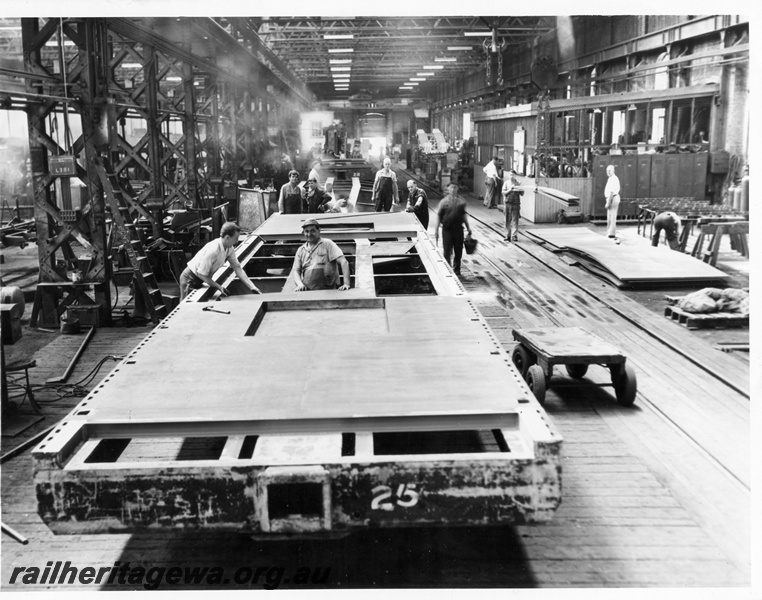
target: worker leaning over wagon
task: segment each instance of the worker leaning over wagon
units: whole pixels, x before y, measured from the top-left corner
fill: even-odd
[[[428,229],[429,217],[428,199],[424,189],[418,188],[415,180],[409,179],[407,182],[408,196],[406,212],[413,212],[421,223],[424,229]]]
[[[342,251],[334,241],[321,238],[319,222],[314,219],[308,219],[303,222],[302,228],[306,241],[296,252],[292,273],[295,284],[295,291],[330,289],[337,287],[340,281],[338,269],[340,266],[344,283],[337,289],[344,291],[350,289],[350,271],[348,262]]]
[[[227,261],[233,268],[238,277],[252,292],[257,294],[262,293],[251,281],[242,268],[236,257],[234,248],[238,241],[241,229],[234,223],[228,222],[222,225],[220,232],[220,238],[209,242],[190,260],[180,277],[181,301],[194,289],[200,289],[205,283],[211,287],[216,288],[225,296],[229,295],[228,290],[212,279],[212,275]]]

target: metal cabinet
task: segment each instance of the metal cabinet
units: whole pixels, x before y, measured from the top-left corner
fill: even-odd
[[[689,154],[658,154],[595,156],[593,164],[593,205],[592,216],[600,218],[606,216],[604,191],[607,179],[606,167],[611,164],[615,166],[615,171],[620,180],[622,199],[628,199],[678,197],[691,197],[697,200],[705,200],[709,153],[693,153]],[[619,214],[623,216],[637,214],[637,206],[633,204],[623,204],[620,208]]]

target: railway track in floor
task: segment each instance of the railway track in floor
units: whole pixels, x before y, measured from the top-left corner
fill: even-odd
[[[98,568],[120,561],[158,568],[221,565],[227,575],[242,567],[331,568],[327,583],[313,587],[502,587],[745,586],[750,578],[742,552],[733,552],[738,530],[738,486],[728,488],[727,476],[695,451],[695,447],[654,411],[619,408],[605,391],[576,385],[550,391],[547,409],[564,436],[564,488],[562,506],[548,525],[493,528],[436,528],[410,531],[369,530],[343,540],[266,543],[209,531],[144,532],[140,534],[53,536],[37,515],[28,453],[10,461],[3,469],[3,520],[32,539],[27,547],[2,538],[4,588],[15,565],[45,566],[46,561],[62,560]],[[485,252],[467,258],[466,268],[475,272],[466,284],[480,299],[476,302],[502,342],[510,344],[510,327],[542,323],[557,324],[584,317],[544,289],[552,276],[537,261],[525,260],[538,266],[524,276],[518,263],[525,254],[516,247],[509,261],[493,255],[504,244],[486,238],[492,228],[482,232]],[[601,327],[614,327],[616,316],[604,310],[593,322]],[[100,589],[131,589],[113,582]],[[161,589],[200,589],[186,584]],[[60,349],[50,349],[49,355],[67,357]],[[284,581],[281,587],[296,587]]]
[[[748,399],[750,399],[750,392],[747,386],[740,385],[715,368],[709,363],[703,361],[662,335],[657,331],[650,329],[637,319],[633,317],[620,307],[592,293],[590,289],[560,270],[549,261],[544,260],[521,245],[514,245],[517,249],[535,259],[594,299],[600,302],[637,328],[684,357],[711,376],[720,381]],[[500,240],[504,236],[504,231],[469,211],[469,218],[476,221],[489,230],[497,234]],[[442,193],[421,180],[407,172],[398,170],[406,178],[415,180],[419,186],[425,189],[429,193],[440,198]],[[519,230],[519,234],[525,239],[529,239],[523,231]],[[498,265],[493,263],[495,267],[506,273]],[[429,210],[433,212],[433,207]]]
[[[740,376],[748,379],[748,365],[714,356],[705,341],[693,338],[687,330],[676,337],[667,330],[674,325],[669,323],[661,331],[659,317],[580,269],[566,264],[549,251],[534,244],[504,244],[502,226],[469,211],[469,217],[480,241],[480,251],[474,256],[464,256],[464,266],[482,265],[506,282],[512,296],[509,302],[501,302],[506,314],[526,313],[515,318],[514,327],[561,326],[583,326],[593,330],[626,349],[633,358],[641,375],[638,404],[662,423],[663,433],[671,440],[678,440],[701,458],[694,457],[693,476],[699,479],[703,476],[699,463],[710,464],[717,472],[712,485],[733,490],[739,500],[747,498],[750,490],[748,433],[749,389],[737,381]],[[565,414],[556,412],[552,404],[547,409],[565,435],[570,431],[564,422]],[[610,422],[609,407],[593,406],[593,411]],[[671,446],[666,443],[658,446],[665,454],[664,463],[670,462]],[[508,327],[502,340],[507,349],[512,345]],[[439,195],[438,191],[422,184],[434,201]],[[713,533],[721,537],[722,526],[720,516]],[[719,372],[726,365],[730,365],[728,377]],[[681,339],[696,345],[677,346]],[[497,315],[495,308],[489,306],[487,314]],[[689,492],[680,496],[691,503]],[[634,433],[618,430],[626,438]],[[673,464],[673,474],[683,467]],[[493,317],[493,322],[498,322],[506,317]],[[633,426],[644,426],[632,418]],[[470,291],[481,293],[475,284]],[[576,427],[578,423],[571,421],[567,426]],[[729,452],[726,443],[734,447]],[[624,311],[634,310],[631,316]]]
[[[653,321],[647,322],[627,314],[624,308],[602,297],[602,293],[596,293],[590,286],[591,277],[572,277],[559,266],[539,254],[533,241],[531,250],[522,244],[510,244],[510,248],[521,253],[530,261],[536,261],[551,272],[584,294],[594,303],[599,303],[601,306],[586,307],[585,313],[597,313],[604,309],[608,309],[624,320],[641,335],[656,340],[670,351],[688,360],[697,368],[737,393],[748,401],[749,391],[719,372],[708,363],[694,356],[689,349],[678,347],[676,343],[653,329]],[[703,444],[701,437],[695,435],[690,428],[684,427],[676,416],[663,408],[664,400],[649,399],[648,395],[640,394],[641,401],[671,425],[675,430],[688,439],[715,464],[724,470],[748,490],[750,486],[748,478],[739,476],[737,469],[730,468],[714,449]],[[543,290],[533,290],[531,297],[536,309],[541,310],[551,326],[587,325],[583,319],[577,319],[560,316],[558,304],[553,305],[543,298]],[[517,277],[518,271],[514,268],[508,268],[506,261],[495,260],[486,252],[479,252],[479,260],[483,260],[493,269],[518,289],[530,289],[534,287],[531,281]],[[489,233],[497,234],[497,239],[491,238],[490,243],[501,244],[504,232],[493,224],[469,211],[469,219],[476,222]],[[441,197],[439,192],[404,171],[402,175],[414,179],[432,195]],[[623,342],[628,345],[638,341],[627,339]],[[625,306],[634,307],[634,301],[629,301]],[[519,231],[523,238],[529,240],[528,236]],[[741,370],[746,369],[738,363]],[[704,343],[697,339],[698,344]]]

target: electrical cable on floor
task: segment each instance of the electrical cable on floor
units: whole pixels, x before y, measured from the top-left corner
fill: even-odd
[[[116,293],[115,296],[115,300],[112,307],[112,313],[115,311],[117,304],[118,306],[119,294],[118,288],[112,277],[111,282],[112,284]]]
[[[85,386],[89,385],[106,362],[110,360],[118,362],[124,359],[124,356],[107,355],[101,359],[95,367],[80,380],[74,383],[62,384],[41,384],[28,387],[34,392],[45,390],[54,390],[58,397],[52,400],[42,400],[36,399],[37,404],[51,404],[68,397],[82,397],[87,395],[89,391]],[[8,380],[8,387],[14,389],[18,389],[19,393],[11,397],[16,398],[22,395],[26,392],[26,387],[18,382],[24,377],[20,375],[15,378]]]

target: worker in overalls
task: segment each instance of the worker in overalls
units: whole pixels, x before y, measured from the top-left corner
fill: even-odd
[[[399,204],[399,197],[396,174],[391,169],[391,160],[388,156],[383,159],[383,168],[377,171],[374,182],[372,196],[371,200],[374,204],[376,212],[389,212],[393,206]]]
[[[679,240],[678,238],[681,221],[678,215],[670,211],[666,211],[657,215],[653,222],[653,227],[652,246],[658,246],[661,231],[664,230],[667,242],[672,250],[679,250]]]
[[[303,190],[299,186],[299,172],[292,169],[289,173],[289,182],[285,184],[281,187],[278,203],[278,209],[281,214],[300,214],[304,212],[304,202],[303,198],[304,194]]]

